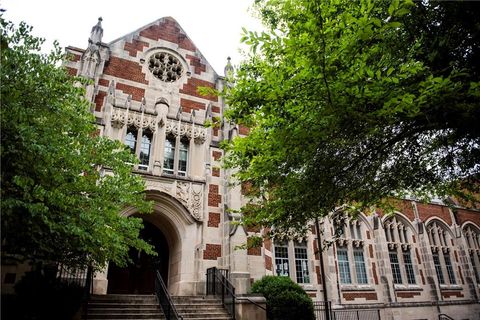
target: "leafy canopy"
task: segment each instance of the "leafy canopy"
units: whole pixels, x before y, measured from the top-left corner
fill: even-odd
[[[121,217],[118,212],[129,206],[135,206],[141,212],[148,212],[152,206],[144,198],[144,184],[141,178],[131,173],[134,158],[120,142],[97,136],[94,116],[90,111],[91,104],[84,98],[83,79],[70,77],[61,66],[64,57],[57,43],[49,55],[39,53],[43,40],[31,35],[32,28],[23,23],[16,27],[1,16],[2,35],[1,44],[1,96],[2,100],[1,117],[1,203],[2,253],[14,254],[18,260],[42,260],[59,262],[70,266],[103,265],[109,260],[122,265],[128,260],[128,249],[132,247],[152,253],[151,246],[138,238],[139,231],[142,227],[141,219]]]
[[[273,226],[279,232],[304,230],[313,217],[324,216],[342,204],[352,204],[356,210],[384,204],[387,198],[403,196],[406,192],[418,195],[456,196],[475,204],[479,193],[480,134],[479,29],[480,6],[473,2],[435,2],[348,0],[267,0],[256,2],[256,7],[267,29],[261,33],[245,31],[243,40],[251,49],[246,59],[239,67],[225,95],[228,106],[227,116],[231,121],[251,128],[248,136],[234,139],[225,147],[227,151],[226,166],[237,169],[236,179],[245,185],[251,200],[243,209],[245,222]]]

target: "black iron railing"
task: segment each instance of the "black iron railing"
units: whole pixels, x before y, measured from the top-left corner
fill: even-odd
[[[60,264],[57,268],[57,273],[56,278],[58,282],[67,283],[71,285],[76,285],[83,289],[82,305],[83,317],[84,319],[88,319],[88,302],[92,293],[93,289],[93,281],[94,276],[93,267],[91,266],[85,269],[79,269],[69,268]]]
[[[183,317],[179,315],[167,290],[159,271],[157,269],[156,273],[155,284],[155,293],[165,316],[167,320],[183,320]]]
[[[327,319],[338,320],[380,320],[380,309],[338,309],[336,310],[331,308],[331,300],[326,303],[322,301],[315,301],[314,306],[315,316],[317,320],[323,320]]]
[[[224,307],[231,316],[233,320],[235,320],[235,288],[227,278],[225,275],[225,272],[215,267],[207,269],[206,278],[207,295],[213,295],[221,298],[222,303]]]
[[[446,314],[441,313],[440,315],[439,313],[438,319],[441,320],[454,320],[454,319]]]

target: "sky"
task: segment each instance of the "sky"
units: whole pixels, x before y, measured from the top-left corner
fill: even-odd
[[[162,17],[171,16],[179,23],[196,46],[218,74],[223,75],[223,70],[229,55],[234,65],[238,64],[242,57],[239,51],[247,47],[239,43],[243,26],[249,30],[261,30],[261,25],[250,9],[253,0],[134,0],[127,1],[121,0],[79,0],[75,1],[67,0],[0,0],[0,8],[5,9],[4,18],[17,24],[22,20],[33,27],[33,34],[46,39],[44,51],[49,51],[54,40],[58,41],[62,47],[72,46],[86,49],[91,29],[97,22],[99,17],[103,18],[103,42],[108,43],[136,30]]]

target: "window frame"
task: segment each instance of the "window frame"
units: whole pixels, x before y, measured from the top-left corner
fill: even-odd
[[[288,276],[291,280],[300,285],[308,286],[313,284],[312,279],[312,275],[310,253],[310,249],[307,244],[307,242],[290,240],[288,241],[274,241],[273,244],[273,252],[272,250],[274,264],[273,273],[278,276]],[[297,266],[297,261],[300,261],[300,266],[306,266],[306,269],[300,270],[303,281],[299,282]],[[288,274],[280,274],[279,270],[285,271],[285,263],[288,268]],[[302,250],[305,257],[299,258],[297,253]],[[280,262],[282,264],[282,268],[278,268]],[[279,255],[280,249],[282,250],[281,255]]]
[[[165,135],[163,151],[162,172],[164,174],[171,176],[188,177],[190,170],[191,145],[191,141],[185,136],[180,136],[170,133]],[[168,149],[173,152],[173,158],[169,158],[173,164],[173,168],[166,168],[167,155],[167,141],[171,145]],[[185,170],[181,170],[180,166],[182,161],[181,156],[183,153],[185,156]]]

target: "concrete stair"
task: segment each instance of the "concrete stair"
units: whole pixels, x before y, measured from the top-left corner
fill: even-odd
[[[135,319],[156,320],[165,319],[162,311],[154,295],[93,295],[89,301],[87,313],[82,316],[82,319],[95,320],[105,320],[103,319],[118,320]],[[172,298],[178,313],[185,319],[202,320],[231,320],[231,318],[223,307],[219,300],[211,297],[195,296],[180,296]]]

